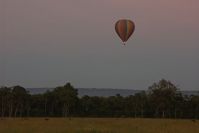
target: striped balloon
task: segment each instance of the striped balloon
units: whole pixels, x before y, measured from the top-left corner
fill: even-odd
[[[124,44],[125,46],[125,43],[130,37],[133,33],[135,29],[135,25],[133,21],[124,19],[120,19],[122,20],[117,21],[115,25],[115,30],[119,37],[120,37]]]

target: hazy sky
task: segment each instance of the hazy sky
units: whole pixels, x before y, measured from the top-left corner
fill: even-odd
[[[199,0],[1,0],[1,24],[0,71],[0,84],[9,86],[18,85],[26,87],[53,87],[63,85],[68,81],[72,83],[75,87],[118,88],[139,89],[145,89],[154,82],[158,81],[162,78],[170,80],[182,89],[199,90],[199,11]],[[132,38],[128,42],[126,46],[122,46],[121,42],[114,30],[114,23],[121,18],[126,18],[131,19],[135,22],[136,28]]]

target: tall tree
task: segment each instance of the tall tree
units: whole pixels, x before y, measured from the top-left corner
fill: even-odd
[[[192,112],[192,118],[197,119],[199,119],[199,96],[191,96],[190,100],[190,104],[191,108],[190,106],[191,111],[189,112]]]
[[[8,110],[10,106],[11,91],[11,89],[7,87],[1,87],[0,90],[0,98],[1,104],[0,109],[1,107],[1,117],[3,118],[6,114],[7,113],[8,115]]]
[[[13,100],[14,104],[14,117],[17,117],[19,115],[21,118],[25,110],[27,100],[28,96],[28,93],[25,88],[24,88],[20,86],[14,86],[12,90],[12,93],[14,101]]]
[[[59,101],[59,103],[62,107],[62,115],[63,117],[67,117],[71,115],[74,108],[77,103],[78,96],[77,98],[78,93],[76,89],[74,89],[74,87],[69,83],[68,83],[62,87],[58,87],[54,89],[56,90],[53,91],[55,94],[56,99],[60,100]]]
[[[151,102],[152,105],[155,110],[155,116],[159,116],[161,114],[163,118],[167,116],[165,115],[169,116],[172,108],[172,106],[175,101],[175,97],[177,93],[178,88],[173,84],[171,82],[164,79],[163,79],[158,82],[159,83],[154,83],[153,85],[148,88]]]

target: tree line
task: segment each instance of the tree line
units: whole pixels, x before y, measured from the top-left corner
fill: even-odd
[[[2,118],[7,117],[114,117],[155,118],[180,118],[199,119],[199,95],[192,95],[190,96],[182,95],[179,88],[178,88],[168,80],[163,79],[158,82],[153,84],[145,91],[124,97],[118,94],[114,96],[107,97],[89,96],[78,97],[78,92],[69,82],[66,85],[54,88],[52,91],[48,91],[42,94],[31,94],[24,88],[20,86],[8,87],[0,87],[0,115]]]

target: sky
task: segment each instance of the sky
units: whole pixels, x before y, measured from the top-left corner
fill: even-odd
[[[176,85],[182,90],[199,90],[199,70],[199,13],[199,0],[115,0],[27,0],[1,0],[0,7],[0,15],[1,19],[0,24],[1,29],[0,34],[0,85],[12,86],[16,85],[20,85],[24,87],[54,87],[63,85],[67,82],[71,82],[74,87],[89,88],[111,88],[134,89],[147,89],[152,83],[157,82],[163,78],[170,81]],[[128,41],[124,47],[114,30],[115,22],[119,19],[132,19],[135,23],[135,31],[132,37]]]

